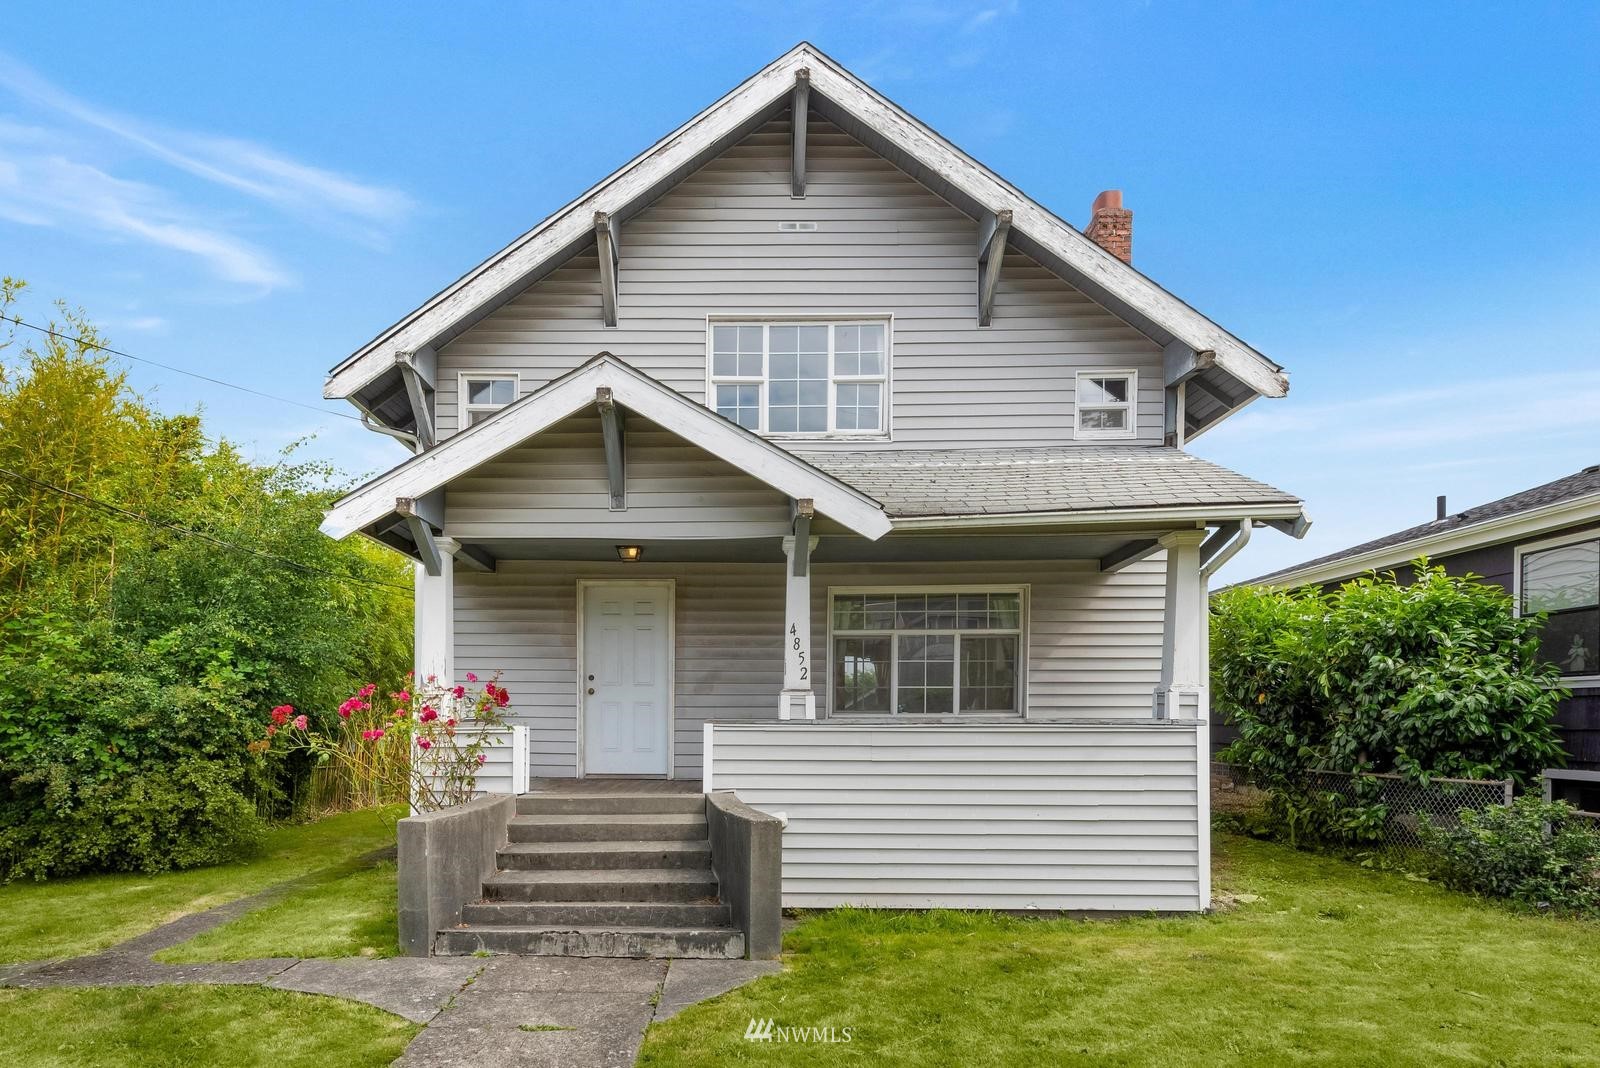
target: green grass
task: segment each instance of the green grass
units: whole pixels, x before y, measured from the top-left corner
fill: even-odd
[[[393,820],[404,811],[396,807],[384,820],[375,810],[336,814],[311,824],[278,826],[269,832],[264,850],[255,858],[226,865],[156,875],[111,874],[37,882],[17,882],[0,886],[0,963],[80,955],[106,948],[185,914],[200,911],[310,873],[340,865],[394,842]]]
[[[391,860],[374,865],[366,864],[331,871],[304,889],[155,955],[157,961],[177,963],[238,960],[269,957],[386,957],[398,954],[396,866]]]
[[[226,1065],[232,1068],[315,1068],[387,1065],[399,1055],[421,1026],[364,1004],[264,988],[175,985],[139,988],[0,990],[0,1045],[6,1065],[20,1067],[116,1065],[120,1068],[192,1068],[203,1065]]]
[[[970,913],[898,914],[843,909],[810,917],[786,938],[786,970],[650,1027],[640,1064],[657,1068],[734,1064],[1011,1065],[1563,1065],[1600,1064],[1593,1009],[1600,991],[1600,924],[1518,914],[1404,877],[1246,839],[1218,836],[1215,878],[1218,892],[1257,898],[1208,917],[1033,921]],[[830,1045],[745,1042],[743,1035],[751,1017],[773,1018],[779,1026],[851,1028],[851,1042]]]

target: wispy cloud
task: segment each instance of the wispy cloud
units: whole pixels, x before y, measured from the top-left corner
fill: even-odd
[[[221,279],[267,290],[291,284],[292,276],[265,250],[201,219],[196,213],[177,204],[166,192],[144,183],[117,178],[95,167],[58,156],[32,151],[19,151],[0,128],[0,146],[6,153],[0,160],[0,217],[23,225],[99,235],[117,240],[132,240],[183,253],[202,261]]]
[[[298,213],[345,216],[371,223],[391,224],[405,217],[415,205],[402,191],[372,184],[288,158],[265,147],[243,139],[169,129],[91,105],[56,86],[15,59],[0,52],[0,84],[26,102],[109,135],[151,157],[204,180]]]
[[[1465,442],[1478,444],[1536,434],[1545,439],[1568,433],[1589,433],[1600,443],[1593,412],[1600,409],[1600,375],[1599,371],[1463,380],[1432,388],[1396,390],[1355,401],[1316,406],[1256,406],[1216,431],[1235,443],[1294,435],[1329,451],[1366,452],[1402,449],[1424,450]]]

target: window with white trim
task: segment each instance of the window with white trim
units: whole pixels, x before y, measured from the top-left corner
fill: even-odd
[[[1600,539],[1591,539],[1524,553],[1520,556],[1520,609],[1523,614],[1546,613],[1539,653],[1540,658],[1558,665],[1564,677],[1600,676]]]
[[[519,378],[516,374],[504,375],[463,373],[460,380],[460,428],[465,429],[476,424],[517,399]]]
[[[1019,715],[1022,686],[1022,590],[994,591],[898,591],[834,593],[831,598],[831,709],[834,714],[925,715],[956,714]]]
[[[888,325],[884,320],[840,322],[713,322],[711,326],[709,404],[723,416],[748,429],[764,434],[806,436],[884,436],[887,431],[888,370]]]
[[[1123,439],[1136,437],[1137,374],[1133,371],[1080,371],[1076,377],[1075,414],[1076,437],[1090,439]]]

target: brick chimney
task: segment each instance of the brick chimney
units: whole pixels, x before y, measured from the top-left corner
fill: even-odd
[[[1091,219],[1084,232],[1093,241],[1126,263],[1132,263],[1132,211],[1123,208],[1121,191],[1107,190],[1099,194],[1093,202]]]

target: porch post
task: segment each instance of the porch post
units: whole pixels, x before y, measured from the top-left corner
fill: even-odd
[[[811,605],[809,556],[817,540],[808,536],[785,536],[782,541],[786,562],[785,622],[783,640],[785,660],[782,692],[780,696],[779,719],[816,719],[816,705],[813,687],[813,663],[811,655]]]
[[[1204,719],[1209,707],[1204,631],[1206,620],[1204,594],[1200,572],[1199,547],[1206,534],[1205,530],[1183,530],[1163,535],[1158,542],[1166,550],[1166,576],[1161,669],[1160,680],[1153,697],[1153,714],[1156,719]]]
[[[453,609],[453,581],[454,555],[460,544],[453,539],[440,537],[436,539],[440,551],[439,575],[430,575],[421,563],[414,565],[414,670],[419,684],[432,675],[448,686],[453,681],[454,614]]]

